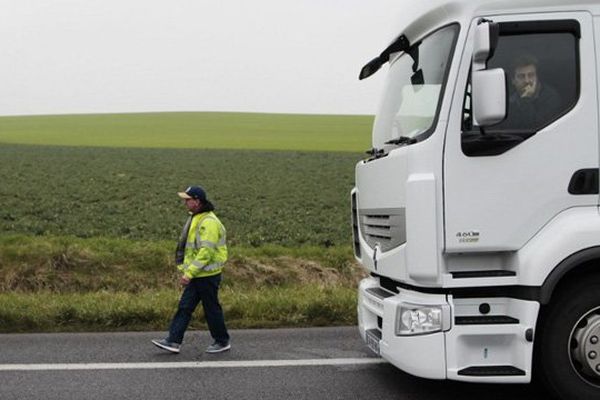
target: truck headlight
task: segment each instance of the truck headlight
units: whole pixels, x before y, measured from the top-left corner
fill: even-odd
[[[449,323],[449,305],[430,306],[416,305],[403,303],[399,308],[396,317],[396,335],[400,336],[407,335],[416,335],[436,332],[446,330]]]

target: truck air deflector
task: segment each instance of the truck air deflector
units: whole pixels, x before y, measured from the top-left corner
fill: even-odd
[[[581,39],[581,29],[579,23],[574,20],[547,20],[545,21],[535,21],[503,22],[499,24],[499,35],[506,35],[539,34],[548,33],[569,33],[575,35],[576,39]]]

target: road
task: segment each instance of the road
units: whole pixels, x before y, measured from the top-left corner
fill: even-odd
[[[218,355],[205,354],[203,350],[211,342],[206,331],[189,332],[179,355],[168,354],[152,346],[150,339],[163,337],[164,333],[12,334],[0,334],[0,399],[178,399],[291,399],[409,399],[413,400],[458,399],[510,400],[547,398],[530,385],[475,385],[456,382],[423,380],[406,374],[377,358],[362,344],[356,327],[322,328],[232,331],[232,350]]]

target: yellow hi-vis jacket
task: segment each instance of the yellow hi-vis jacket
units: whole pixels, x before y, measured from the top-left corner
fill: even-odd
[[[191,279],[195,278],[211,276],[221,273],[228,254],[226,244],[226,231],[223,225],[213,212],[205,212],[191,216],[191,221],[187,236],[187,241],[185,245],[184,258],[183,264],[178,265],[177,268],[183,272],[184,276]]]

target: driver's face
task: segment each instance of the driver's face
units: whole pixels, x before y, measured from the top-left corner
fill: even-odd
[[[515,88],[521,97],[528,97],[533,95],[537,87],[538,82],[536,66],[534,65],[528,65],[524,66],[518,67],[515,71],[512,82]]]

